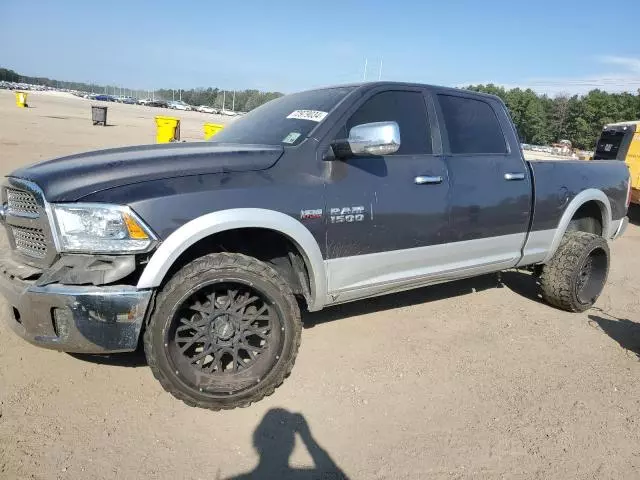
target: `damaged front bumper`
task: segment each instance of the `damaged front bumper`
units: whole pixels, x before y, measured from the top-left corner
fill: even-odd
[[[112,286],[81,286],[54,284],[38,286],[33,281],[23,280],[19,270],[22,267],[7,259],[0,259],[0,294],[4,297],[9,309],[8,323],[12,330],[30,343],[41,347],[68,352],[101,354],[136,350],[138,343],[138,339],[152,295],[152,290],[139,290],[135,287],[126,285]]]

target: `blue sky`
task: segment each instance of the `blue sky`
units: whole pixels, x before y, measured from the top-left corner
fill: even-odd
[[[637,14],[630,3],[609,4],[588,0],[578,1],[456,0],[434,2],[417,0],[321,1],[258,0],[208,2],[195,0],[142,2],[114,0],[109,2],[80,1],[0,0],[0,65],[25,74],[145,89],[218,86],[227,89],[255,88],[288,92],[322,85],[362,81],[365,57],[368,61],[368,80],[377,80],[380,59],[383,63],[382,78],[455,86],[491,82],[508,86],[530,87],[551,94],[560,92],[579,93],[598,86],[612,91],[640,89],[640,42],[637,36]]]

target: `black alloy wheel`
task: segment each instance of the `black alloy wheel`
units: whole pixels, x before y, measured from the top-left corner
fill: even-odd
[[[218,394],[234,394],[260,381],[279,358],[282,350],[282,332],[284,328],[277,309],[261,291],[243,282],[237,281],[217,281],[196,287],[176,309],[170,328],[166,330],[165,345],[172,364],[182,375],[183,381],[204,392]]]

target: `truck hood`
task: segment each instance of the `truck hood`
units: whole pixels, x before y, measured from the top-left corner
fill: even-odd
[[[166,178],[217,173],[254,171],[267,169],[274,165],[285,150],[279,146],[218,144],[210,142],[195,142],[154,145],[146,145],[103,150],[73,155],[42,162],[15,171],[8,176],[25,179],[36,183],[43,191],[46,199],[51,202],[75,201],[93,193],[118,186]]]

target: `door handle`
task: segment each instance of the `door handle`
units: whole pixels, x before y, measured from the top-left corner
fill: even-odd
[[[433,184],[438,184],[442,183],[444,177],[440,176],[429,176],[419,175],[421,176],[416,176],[414,180],[414,183],[418,185]]]
[[[524,180],[525,178],[525,174],[523,173],[505,173],[504,175],[504,179],[508,181],[513,181]]]

